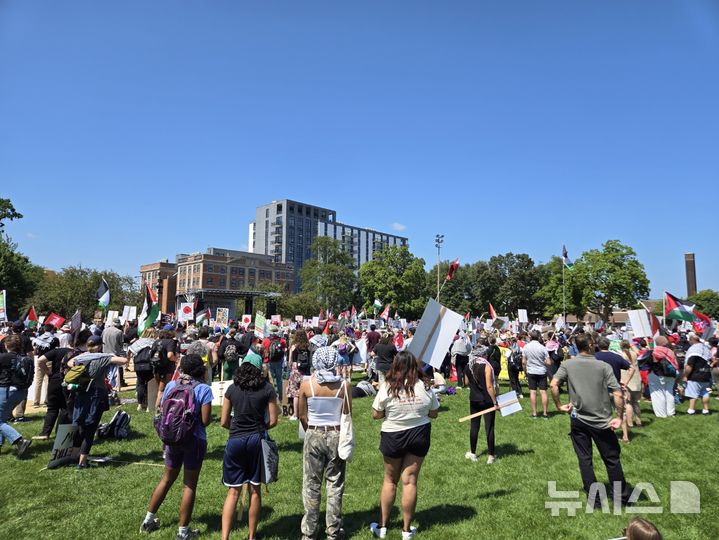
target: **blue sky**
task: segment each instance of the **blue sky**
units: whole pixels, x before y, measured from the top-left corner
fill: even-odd
[[[244,248],[255,207],[273,199],[292,198],[336,209],[341,221],[383,230],[402,229],[414,253],[434,262],[434,234],[445,234],[443,258],[469,262],[509,251],[529,253],[536,261],[546,261],[566,244],[572,258],[612,237],[634,246],[647,270],[655,296],[665,289],[684,295],[683,252],[696,252],[699,288],[719,288],[719,261],[714,238],[719,168],[719,6],[710,0],[675,1],[653,0],[620,3],[563,1],[465,2],[309,2],[39,1],[5,0],[0,7],[0,197],[10,197],[26,218],[6,229],[35,262],[54,269],[75,263],[137,275],[140,264],[212,246]]]

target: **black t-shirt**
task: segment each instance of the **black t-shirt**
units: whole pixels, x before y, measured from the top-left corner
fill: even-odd
[[[164,351],[165,354],[174,353],[175,355],[174,362],[177,362],[178,358],[177,357],[177,340],[170,338],[166,338],[161,340],[160,338],[158,348],[159,346],[160,351]]]
[[[705,359],[700,356],[692,356],[687,361],[687,365],[691,366],[692,370],[688,378],[689,381],[698,382],[711,382],[711,369],[709,364]]]
[[[397,351],[393,344],[377,344],[374,348],[374,352],[376,356],[375,361],[376,369],[381,372],[387,372],[390,368]]]
[[[232,337],[225,337],[222,341],[219,347],[218,352],[218,358],[222,360],[227,360],[231,361],[234,359],[226,357],[228,347],[230,347],[230,356],[236,356],[235,360],[239,360],[239,357],[242,356],[241,351],[241,344],[236,338]]]
[[[230,438],[245,436],[266,431],[266,424],[268,420],[266,414],[268,403],[277,399],[275,389],[269,382],[265,381],[264,385],[255,390],[243,390],[234,384],[229,386],[224,397],[230,401],[233,407],[234,415],[231,421],[230,432]]]
[[[11,369],[13,360],[17,357],[17,353],[0,353],[0,387],[6,387],[10,386],[11,379],[10,370]]]
[[[489,407],[493,404],[486,386],[486,375],[485,370],[487,366],[484,364],[476,364],[477,377],[474,376],[474,370],[467,365],[464,370],[464,374],[469,382],[470,392],[470,401],[473,401],[488,404]]]
[[[303,348],[295,347],[290,354],[290,364],[294,363],[298,363],[298,369],[302,375],[309,376],[311,373],[311,353],[309,348]]]
[[[608,351],[600,351],[595,354],[595,358],[609,364],[618,383],[621,383],[621,370],[629,370],[631,366],[628,361],[618,354]]]
[[[59,377],[62,365],[63,360],[67,354],[74,349],[68,348],[55,348],[43,354],[47,361],[51,363],[51,373],[50,377]]]

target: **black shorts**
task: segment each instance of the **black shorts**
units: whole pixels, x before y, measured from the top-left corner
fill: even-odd
[[[397,432],[381,432],[380,447],[380,451],[385,457],[394,459],[403,457],[407,454],[411,454],[420,457],[425,457],[430,449],[431,422],[421,426]]]
[[[527,374],[527,378],[528,386],[530,390],[536,390],[538,389],[543,390],[547,390],[547,375],[541,375]]]

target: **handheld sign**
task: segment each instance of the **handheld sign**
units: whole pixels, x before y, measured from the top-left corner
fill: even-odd
[[[407,349],[419,360],[431,365],[436,369],[440,369],[455,334],[461,326],[464,319],[462,315],[448,309],[431,298],[425,309],[414,337]]]
[[[506,416],[522,410],[521,405],[514,390],[497,396],[497,401],[498,405],[470,415],[460,418],[458,422],[464,422],[483,415],[493,411],[499,410],[502,416]]]
[[[65,464],[70,463],[77,462],[80,452],[80,447],[73,447],[74,435],[78,431],[79,427],[71,424],[59,424],[57,428],[56,436],[50,460],[48,464],[48,469],[52,469]]]

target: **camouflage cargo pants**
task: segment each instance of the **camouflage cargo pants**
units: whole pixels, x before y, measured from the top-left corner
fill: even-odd
[[[340,538],[342,523],[342,499],[344,490],[346,462],[338,457],[338,447],[339,431],[328,431],[308,430],[305,436],[303,454],[304,467],[303,476],[303,500],[305,512],[301,526],[303,540],[312,540],[317,537],[320,509],[322,480],[326,478],[326,534],[328,540],[334,540]]]

